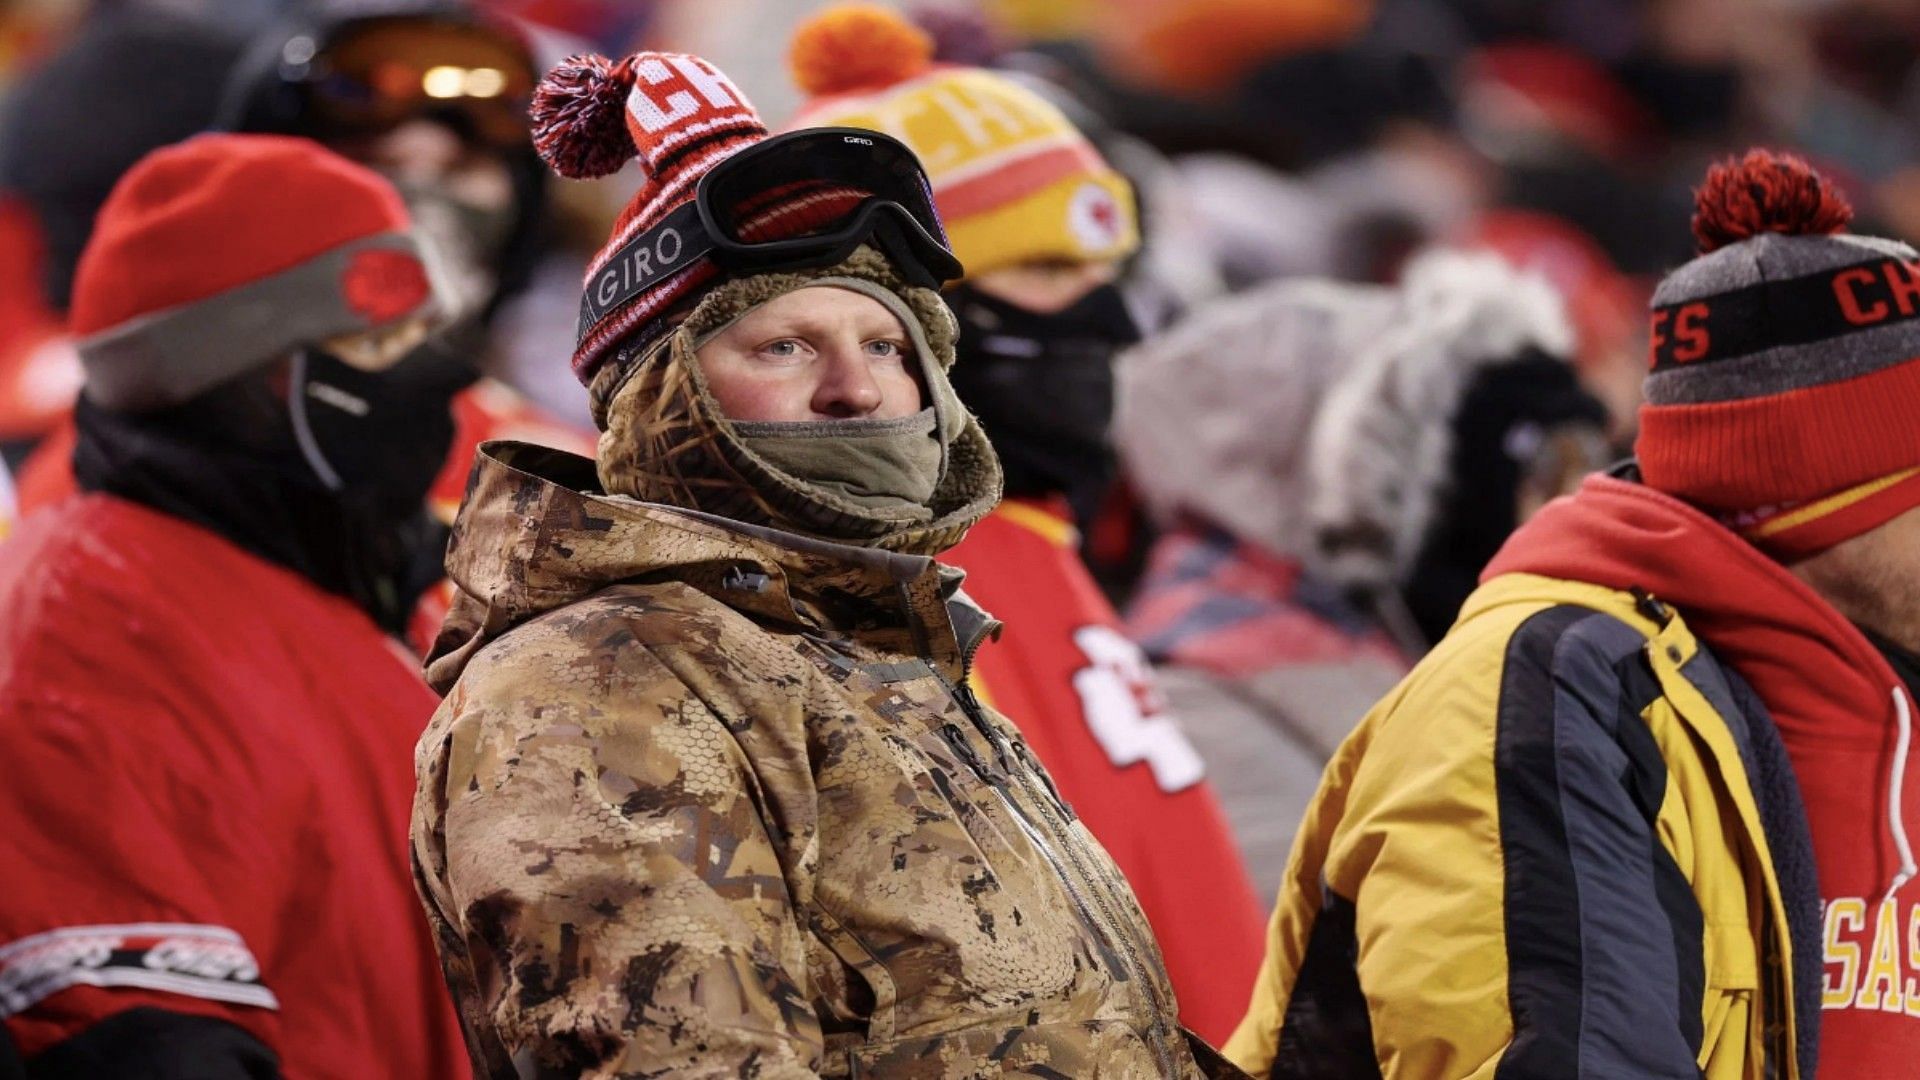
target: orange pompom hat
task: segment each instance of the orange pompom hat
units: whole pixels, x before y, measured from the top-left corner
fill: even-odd
[[[800,26],[791,41],[788,62],[797,85],[813,97],[787,126],[849,126],[881,131],[905,142],[924,163],[953,250],[971,275],[1037,260],[1087,262],[1126,257],[1140,242],[1132,188],[1055,106],[1009,76],[978,68],[934,63],[932,38],[893,11],[872,5],[852,4],[831,7]]]
[[[828,9],[798,28],[789,46],[789,61],[796,84],[809,95],[825,96],[885,88],[924,72],[933,65],[934,43],[930,36],[889,9],[869,4],[852,4]]]

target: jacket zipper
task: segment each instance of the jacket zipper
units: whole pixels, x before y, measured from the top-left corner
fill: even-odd
[[[1062,820],[1071,821],[1071,812],[1048,777],[1045,784],[1050,799],[1041,796],[1032,778],[1046,775],[1028,751],[1023,756],[1024,769],[1010,768],[1013,751],[986,720],[983,708],[967,681],[982,638],[962,646],[960,682],[957,686],[935,667],[926,631],[915,616],[911,591],[903,582],[898,586],[904,612],[919,651],[930,671],[993,750],[1008,777],[1017,778],[1023,792],[1041,809],[1049,833],[1072,866],[1071,872],[1061,864],[1019,801],[984,773],[983,764],[969,744],[962,758],[1006,805],[1012,817],[1064,885],[1079,916],[1110,965],[1141,987],[1150,1011],[1149,1040],[1163,1077],[1174,1078],[1174,1055],[1169,1043],[1167,1008],[1130,935],[1123,933],[1109,897],[1085,863],[1067,828],[1056,823],[1050,810],[1057,810]],[[942,738],[951,745],[968,743],[963,732],[950,723],[942,728]],[[1093,893],[1105,920],[1095,919],[1081,891],[1082,882]],[[1124,963],[1114,952],[1115,940],[1125,955]],[[1018,750],[1027,751],[1022,740]]]
[[[1074,820],[1071,811],[1022,740],[1007,740],[986,720],[979,700],[966,681],[955,686],[935,669],[936,676],[995,753],[1008,777],[1016,779],[1029,799],[1040,808],[1052,841],[1050,845],[1017,800],[1007,795],[998,784],[988,782],[1007,805],[1017,823],[1062,880],[1081,917],[1108,959],[1141,988],[1150,1010],[1149,1026],[1150,1042],[1164,1077],[1176,1076],[1167,1021],[1167,1007],[1146,963],[1142,960],[1131,935],[1124,932],[1113,901],[1086,863],[1068,825]],[[1080,890],[1080,882],[1092,894],[1102,917],[1096,920]],[[1053,854],[1055,845],[1072,865],[1071,873]],[[1042,778],[1046,790],[1043,796],[1035,778]],[[1124,962],[1114,951],[1115,942],[1124,954]],[[1023,767],[1012,767],[1016,756]]]

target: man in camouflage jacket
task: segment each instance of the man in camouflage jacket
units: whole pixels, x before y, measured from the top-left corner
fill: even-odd
[[[419,744],[414,869],[480,1074],[489,1077],[899,1077],[1199,1078],[1240,1075],[1182,1030],[1157,947],[1125,880],[1054,789],[1013,725],[978,702],[966,683],[972,652],[997,625],[958,591],[959,574],[933,560],[997,502],[1001,475],[990,445],[948,387],[955,323],[933,290],[906,285],[885,255],[867,247],[819,272],[741,276],[714,285],[664,339],[596,370],[589,387],[604,429],[597,462],[514,443],[482,447],[447,563],[460,591],[428,668],[445,701]],[[865,498],[773,464],[730,413],[703,345],[762,309],[825,293],[857,293],[897,319],[935,423],[939,480],[921,504]]]

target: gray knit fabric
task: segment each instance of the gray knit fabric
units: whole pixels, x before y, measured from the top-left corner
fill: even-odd
[[[1781,345],[1742,355],[1654,371],[1645,381],[1645,398],[1652,405],[1691,405],[1753,398],[1855,378],[1920,357],[1920,318],[1899,318],[1864,327],[1843,326],[1835,335],[1805,343]],[[1843,234],[1810,236],[1764,233],[1692,260],[1663,279],[1651,300],[1655,310],[1696,301],[1712,304],[1716,297],[1758,285],[1799,282],[1811,297],[1832,292],[1832,275],[1848,267],[1877,268],[1888,260],[1920,261],[1920,254],[1906,244],[1881,238]],[[1764,322],[1754,329],[1762,340],[1778,340],[1788,335],[1772,333]],[[1766,320],[1773,312],[1763,308],[1757,317]]]

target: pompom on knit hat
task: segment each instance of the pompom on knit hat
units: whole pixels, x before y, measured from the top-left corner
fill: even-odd
[[[1865,532],[1920,504],[1920,295],[1920,253],[1902,242],[1845,233],[1853,212],[1842,194],[1803,161],[1790,155],[1758,150],[1714,166],[1697,194],[1693,228],[1700,255],[1663,279],[1652,298],[1651,356],[1636,450],[1646,484],[1703,507],[1778,560],[1793,562]]]
[[[617,62],[592,54],[571,56],[549,72],[536,89],[530,111],[535,148],[552,170],[571,180],[608,176],[636,160],[645,180],[616,221],[608,242],[589,263],[583,287],[587,296],[571,366],[577,378],[590,388],[610,358],[641,356],[672,328],[674,315],[683,313],[726,278],[720,267],[669,228],[647,241],[648,232],[695,199],[699,181],[723,160],[769,137],[767,129],[749,100],[721,71],[699,56],[642,51]],[[867,194],[847,188],[797,182],[756,208],[747,230],[768,241],[802,234],[850,213]],[[592,303],[595,297],[618,298],[608,307]]]
[[[934,63],[932,38],[898,14],[875,5],[844,5],[828,9],[797,28],[788,52],[795,83],[811,96],[787,126],[849,126],[881,131],[906,143],[924,163],[953,251],[971,276],[1033,260],[1089,261],[1125,258],[1140,244],[1133,190],[1058,108],[1011,78],[980,68]]]
[[[135,413],[170,407],[309,344],[384,327],[437,311],[436,297],[401,198],[382,177],[305,139],[263,135],[207,134],[152,152],[128,170],[104,204],[76,271],[70,318],[91,401],[104,408]]]

